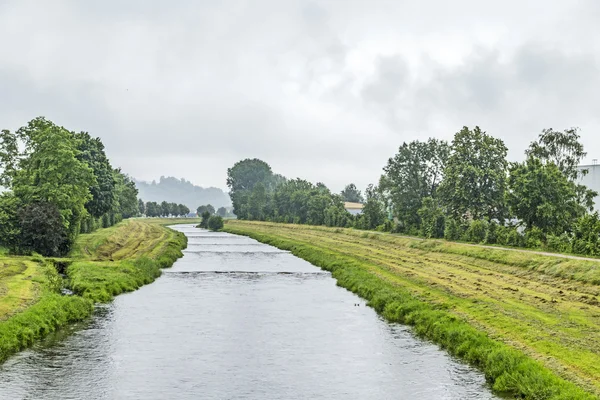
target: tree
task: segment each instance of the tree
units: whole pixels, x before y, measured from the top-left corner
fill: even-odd
[[[20,245],[22,249],[27,252],[37,252],[44,256],[58,256],[66,254],[69,250],[68,245],[68,233],[63,223],[61,214],[56,205],[49,202],[37,202],[28,205],[20,212],[20,223],[21,227],[20,238]]]
[[[13,192],[4,192],[0,194],[0,245],[17,252],[20,245],[20,239],[21,227],[18,212],[21,206],[20,200],[15,196]]]
[[[202,215],[205,211],[209,212],[210,215],[213,215],[215,212],[215,210],[213,206],[209,204],[205,205],[203,205],[198,207],[197,210],[198,215]]]
[[[563,132],[555,131],[551,128],[547,129],[543,129],[537,140],[531,143],[529,148],[526,152],[526,156],[540,159],[544,163],[554,163],[562,173],[566,175],[569,180],[575,181],[582,175],[586,174],[587,170],[580,170],[578,167],[581,161],[587,154],[584,150],[583,144],[580,141],[579,129],[575,128],[565,129]]]
[[[461,218],[469,216],[475,219],[485,218],[490,219],[496,218],[502,220],[506,217],[505,197],[507,168],[508,164],[506,159],[507,149],[503,141],[486,134],[476,126],[472,131],[466,126],[455,135],[451,148],[451,153],[444,171],[444,179],[440,187],[440,192],[443,202],[451,216]]]
[[[93,138],[86,132],[81,132],[73,135],[79,151],[78,159],[86,163],[92,170],[95,180],[94,184],[89,189],[92,196],[85,206],[91,217],[98,218],[104,214],[110,212],[116,198],[115,189],[116,181],[113,173],[113,169],[105,153],[103,144],[99,138]]]
[[[415,141],[408,143],[403,143],[394,157],[389,159],[379,183],[379,190],[384,194],[384,198],[392,207],[394,214],[406,231],[421,226],[418,211],[422,207],[424,198],[438,199],[438,190],[443,178],[443,174],[450,152],[450,147],[447,142],[430,138],[427,142]]]
[[[224,225],[223,218],[220,216],[216,215],[212,215],[208,220],[207,227],[212,231],[218,231],[222,229]]]
[[[138,210],[140,215],[145,215],[146,213],[146,207],[144,202],[142,199],[138,199]]]
[[[227,209],[224,207],[220,207],[219,209],[218,207],[217,214],[220,216],[224,218],[227,214]]]
[[[168,202],[164,201],[162,201],[160,205],[161,212],[161,216],[166,217],[168,217],[170,214],[170,205]]]
[[[509,175],[507,201],[513,214],[525,223],[527,229],[538,228],[545,232],[559,235],[570,230],[575,220],[585,214],[586,209],[578,201],[576,185],[563,174],[558,166],[552,162],[544,163],[538,158],[530,157],[523,163],[516,163],[511,166]]]
[[[421,219],[421,227],[420,231],[421,235],[427,238],[443,238],[445,234],[445,219],[443,211],[436,200],[430,197],[428,197],[422,200],[422,206],[418,211],[419,216]]]
[[[59,211],[64,229],[68,232],[66,245],[67,249],[79,233],[80,223],[87,213],[85,206],[92,198],[90,187],[96,185],[96,179],[91,168],[83,161],[79,159],[80,153],[72,133],[39,116],[14,133],[3,131],[0,147],[0,158],[3,163],[2,182],[7,183],[24,207],[36,203],[52,203]]]
[[[232,201],[234,212],[240,219],[246,219],[248,216],[248,211],[245,207],[251,192],[258,183],[261,183],[266,191],[271,191],[275,185],[272,171],[270,166],[264,161],[257,159],[245,159],[234,164],[234,166],[228,169],[227,184],[230,190],[230,197]]]
[[[366,188],[366,202],[364,206],[360,217],[363,221],[361,227],[365,229],[374,229],[383,224],[386,220],[384,206],[376,187],[371,184]]]
[[[260,220],[264,220],[265,216],[265,210],[267,202],[267,195],[265,186],[259,181],[254,187],[251,193],[248,204],[248,219]]]
[[[202,228],[207,229],[209,220],[211,218],[211,214],[207,211],[204,211],[201,216],[201,221],[199,225],[201,229]]]
[[[123,173],[122,173],[120,169],[114,169],[113,174],[116,183],[115,187],[116,201],[113,207],[113,214],[118,214],[124,218],[131,218],[139,214],[138,192],[134,182],[130,177]]]
[[[362,195],[360,190],[357,189],[354,183],[351,183],[346,186],[344,190],[340,193],[344,201],[347,202],[363,203],[364,199]]]
[[[188,215],[190,211],[188,207],[182,204],[179,204],[178,207],[178,215],[180,216],[184,216],[184,217]]]
[[[573,128],[567,129],[562,132],[555,131],[550,128],[542,131],[537,141],[532,142],[529,148],[526,152],[526,156],[537,158],[544,164],[551,163],[555,164],[562,173],[571,181],[576,183],[576,190],[579,203],[590,210],[592,210],[597,193],[584,186],[577,181],[589,172],[587,169],[580,169],[579,166],[583,158],[587,155],[581,142],[578,128]]]

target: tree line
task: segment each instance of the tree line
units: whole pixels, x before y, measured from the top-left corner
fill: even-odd
[[[230,189],[230,195],[233,206],[233,213],[240,219],[269,221],[342,227],[354,227],[366,229],[371,229],[385,223],[385,215],[384,210],[376,206],[380,195],[371,185],[366,192],[366,202],[361,215],[354,216],[345,209],[344,202],[350,200],[359,201],[363,200],[361,193],[351,183],[342,194],[334,193],[322,183],[313,184],[303,179],[288,179],[278,174],[273,173],[270,166],[264,161],[256,159],[247,159],[238,162],[228,170],[227,184]]]
[[[162,203],[154,202],[148,202],[144,203],[143,199],[139,199],[138,204],[139,214],[144,215],[148,217],[186,217],[190,213],[190,209],[186,206],[182,204],[172,203],[165,201],[160,202]]]
[[[577,127],[560,131],[545,128],[526,151],[522,162],[507,162],[507,148],[502,139],[494,137],[476,127],[463,127],[450,142],[431,138],[425,141],[418,140],[402,144],[395,155],[388,160],[377,185],[368,185],[364,199],[354,185],[349,185],[339,194],[333,193],[322,183],[313,184],[301,179],[290,180],[273,173],[266,162],[256,159],[242,160],[229,169],[227,181],[235,214],[241,219],[374,229],[434,238],[537,248],[588,255],[600,255],[600,217],[593,210],[594,198],[599,194],[579,183],[588,171],[578,166],[586,155]],[[363,202],[361,215],[352,216],[344,208],[344,201]]]
[[[37,117],[16,131],[4,130],[0,131],[0,185],[8,190],[0,194],[0,244],[17,253],[37,252],[44,255],[64,255],[69,251],[78,234],[92,231],[99,227],[108,227],[122,220],[138,214],[137,190],[133,181],[118,168],[113,168],[106,155],[102,141],[86,132],[73,132],[42,117]]]

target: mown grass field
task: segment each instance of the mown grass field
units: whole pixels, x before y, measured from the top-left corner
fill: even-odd
[[[340,284],[368,299],[375,308],[389,319],[415,325],[417,332],[432,339],[483,370],[499,392],[504,390],[533,399],[566,399],[595,398],[600,395],[600,262],[576,260],[497,249],[482,248],[441,241],[425,241],[392,235],[346,229],[240,221],[227,221],[225,231],[246,235],[291,251],[317,265],[331,270]],[[527,356],[518,363],[490,361],[490,351],[497,344],[506,345],[508,355],[512,349]],[[453,329],[454,320],[466,326]],[[486,337],[479,338],[475,332],[467,333],[472,328]],[[498,375],[498,369],[509,373]],[[590,396],[585,395],[578,388],[585,390]]]
[[[91,314],[93,303],[110,301],[115,295],[134,290],[145,284],[153,282],[161,273],[161,268],[170,267],[180,256],[187,243],[185,235],[164,227],[171,224],[197,222],[189,219],[134,219],[125,221],[110,228],[98,230],[92,233],[80,235],[70,257],[59,259],[45,259],[41,256],[25,257],[0,256],[0,363],[11,354],[28,346],[35,340],[68,323],[86,318]],[[66,267],[67,284],[74,292],[75,296],[63,296],[59,294],[63,283],[55,267],[56,263]]]

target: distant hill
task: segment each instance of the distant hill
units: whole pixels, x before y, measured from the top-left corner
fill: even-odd
[[[183,179],[179,179],[172,177],[161,177],[159,181],[147,182],[134,180],[139,191],[138,197],[145,202],[152,201],[160,202],[162,201],[173,202],[186,205],[192,210],[196,210],[197,206],[210,204],[217,208],[223,206],[227,207],[231,205],[230,197],[223,190],[213,187],[205,188],[193,185],[192,183]]]

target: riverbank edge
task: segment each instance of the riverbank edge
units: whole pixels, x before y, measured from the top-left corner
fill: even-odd
[[[288,251],[318,267],[331,272],[339,285],[367,300],[368,305],[390,322],[396,322],[412,326],[415,333],[436,343],[450,353],[482,371],[494,392],[526,399],[545,400],[562,400],[597,399],[594,395],[585,391],[571,382],[565,380],[523,353],[501,342],[490,339],[487,334],[440,307],[419,299],[403,288],[392,284],[384,279],[369,272],[367,263],[339,253],[322,249],[308,243],[283,238],[276,235],[253,231],[251,226],[234,226],[227,223],[223,230],[230,233],[247,236],[266,244]]]
[[[12,316],[4,321],[0,321],[0,365],[13,355],[29,347],[39,340],[59,329],[73,323],[82,321],[91,316],[95,303],[102,303],[111,301],[116,295],[136,290],[145,285],[151,283],[161,275],[161,270],[172,266],[176,260],[183,256],[182,250],[187,247],[187,235],[164,226],[173,232],[176,240],[169,240],[164,249],[156,258],[140,257],[134,260],[124,260],[128,267],[137,269],[140,273],[136,277],[125,282],[121,279],[108,279],[103,281],[104,288],[98,289],[98,285],[93,285],[80,276],[73,281],[73,274],[69,274],[69,267],[66,272],[71,285],[76,284],[73,296],[64,296],[57,293],[57,289],[46,283],[42,284],[40,297],[37,302],[21,312]],[[73,259],[62,259],[72,266],[81,262]],[[47,268],[52,261],[47,259],[40,268]]]

